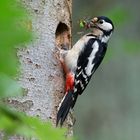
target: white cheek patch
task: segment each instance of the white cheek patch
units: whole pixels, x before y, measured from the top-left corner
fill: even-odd
[[[106,23],[103,19],[103,24],[101,26],[104,30],[108,31],[112,29],[113,28],[111,24],[107,22]]]

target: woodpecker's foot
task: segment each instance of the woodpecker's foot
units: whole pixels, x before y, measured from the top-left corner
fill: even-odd
[[[67,45],[63,45],[62,43],[61,47],[57,46],[56,46],[54,54],[55,58],[61,62],[62,63],[64,63],[64,58],[67,53],[69,49],[68,49]]]
[[[54,57],[60,62],[62,63],[63,61],[63,59],[61,55],[61,49],[60,48],[56,46],[55,50],[53,52]]]
[[[65,63],[64,64],[65,57],[68,52],[68,50],[60,49],[57,45],[54,53],[55,58],[59,61],[63,69],[65,74],[67,74],[67,69]],[[66,46],[62,46],[63,48]]]

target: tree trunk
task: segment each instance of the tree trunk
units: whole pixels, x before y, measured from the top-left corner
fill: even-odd
[[[60,46],[64,43],[71,44],[71,37],[70,39],[71,33],[71,6],[72,0],[22,0],[25,6],[30,12],[33,18],[30,24],[30,28],[36,35],[35,39],[25,48],[18,51],[18,55],[21,65],[21,74],[19,78],[19,82],[24,90],[24,96],[19,98],[9,99],[8,103],[17,108],[21,111],[23,111],[32,116],[36,116],[40,117],[43,121],[51,120],[55,125],[56,119],[57,107],[64,94],[64,78],[63,71],[59,62],[54,56],[54,53],[56,44]],[[73,126],[72,120],[69,115],[65,125],[67,126],[69,131],[69,135],[72,135],[73,131],[72,130],[72,124]],[[19,137],[14,137],[10,139],[16,140],[23,139]]]

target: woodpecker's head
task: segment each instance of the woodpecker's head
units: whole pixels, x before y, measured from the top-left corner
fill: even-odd
[[[107,36],[111,36],[109,35],[113,32],[114,28],[113,22],[108,18],[104,16],[100,16],[98,17],[94,17],[91,21],[93,24],[93,28],[103,32],[104,35]]]

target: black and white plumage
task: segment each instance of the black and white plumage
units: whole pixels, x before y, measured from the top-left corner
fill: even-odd
[[[63,59],[63,64],[67,70],[65,71],[66,75],[66,88],[65,95],[61,103],[60,103],[58,112],[57,117],[57,124],[58,124],[60,120],[60,125],[62,125],[65,120],[70,109],[73,108],[77,99],[78,95],[81,95],[85,89],[91,78],[91,77],[96,70],[98,68],[104,57],[107,49],[107,44],[110,37],[114,29],[114,26],[112,22],[109,18],[102,16],[98,17],[96,17],[91,20],[92,28],[93,26],[93,30],[92,32],[85,35],[75,44],[71,50],[65,51],[65,53]]]

